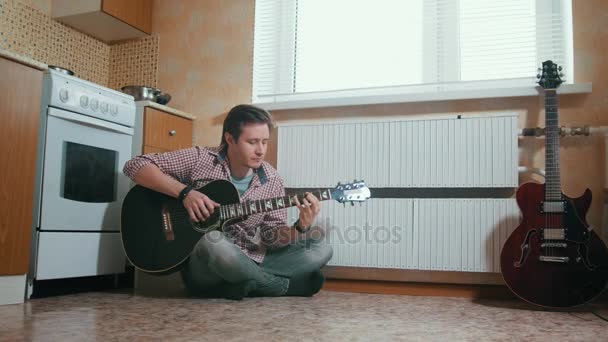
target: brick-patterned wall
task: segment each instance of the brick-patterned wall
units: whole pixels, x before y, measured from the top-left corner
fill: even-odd
[[[77,31],[51,18],[49,14],[42,11],[23,1],[13,0],[0,0],[0,48],[26,56],[47,64],[60,66],[74,71],[77,77],[118,90],[125,85],[140,85],[157,86],[157,77],[159,40],[158,36],[152,36],[137,40],[124,42],[113,45],[109,45],[97,39]]]

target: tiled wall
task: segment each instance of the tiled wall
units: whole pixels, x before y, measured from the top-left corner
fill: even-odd
[[[0,47],[31,58],[50,65],[58,65],[74,71],[78,77],[104,85],[109,84],[110,46],[100,41],[72,29],[52,19],[47,15],[33,8],[14,0],[0,0]]]
[[[143,39],[112,45],[110,49],[110,70],[109,87],[115,89],[119,89],[124,86],[129,85],[141,85],[153,87],[157,87],[159,44],[159,38],[157,34]]]
[[[51,18],[45,7],[50,7],[50,3],[43,3],[42,7],[38,3],[34,8],[30,1],[0,0],[0,48],[8,50],[34,59],[46,64],[62,66],[75,72],[76,76],[89,81],[116,89],[128,84],[141,84],[156,86],[158,57],[158,36],[152,36],[140,40],[125,42],[114,45],[109,45],[99,40],[75,30]]]

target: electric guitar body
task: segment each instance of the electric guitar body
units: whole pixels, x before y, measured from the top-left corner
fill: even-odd
[[[606,269],[608,258],[608,250],[596,233],[588,228],[584,218],[591,203],[591,191],[587,189],[581,197],[570,198],[562,194],[564,206],[564,213],[558,215],[542,213],[545,191],[545,184],[525,183],[517,190],[517,202],[522,212],[523,218],[521,223],[506,241],[501,253],[501,269],[503,277],[511,290],[519,297],[531,303],[546,307],[570,307],[583,304],[596,298],[606,287],[608,279]],[[549,225],[560,227],[567,227],[567,237],[561,237],[562,230],[553,231],[544,229]]]
[[[579,198],[570,198],[561,192],[559,159],[560,141],[560,128],[558,124],[558,107],[556,89],[562,81],[559,76],[560,67],[549,60],[544,62],[539,83],[544,89],[546,121],[545,133],[546,139],[545,184],[525,183],[518,190],[516,196],[523,218],[521,223],[512,233],[506,241],[501,252],[501,270],[504,280],[513,293],[524,300],[540,306],[557,308],[578,306],[594,299],[605,289],[608,281],[608,250],[603,242],[587,223],[585,218],[591,203],[591,192],[588,188]]]

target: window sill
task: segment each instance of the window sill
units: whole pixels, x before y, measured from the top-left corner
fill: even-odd
[[[516,87],[460,90],[418,93],[398,94],[364,95],[356,95],[309,99],[302,98],[302,96],[294,95],[273,101],[266,101],[254,102],[255,105],[268,110],[278,110],[346,106],[399,103],[440,101],[515,97],[538,96],[541,94],[541,88],[538,86],[533,87],[529,86],[520,86]],[[591,93],[592,89],[592,83],[579,83],[575,84],[562,84],[557,91],[558,94],[570,94]]]

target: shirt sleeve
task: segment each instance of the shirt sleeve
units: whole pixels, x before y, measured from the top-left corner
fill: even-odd
[[[279,228],[287,225],[287,209],[280,209],[269,212],[265,214],[260,229],[261,241],[266,247],[271,248],[279,246],[279,237],[277,233],[278,229]],[[283,179],[279,176],[271,178],[270,182],[271,192],[273,197],[285,196],[286,192],[285,192]]]
[[[198,146],[185,149],[162,153],[154,153],[137,156],[126,162],[123,169],[124,174],[130,178],[133,179],[140,169],[147,164],[154,164],[164,173],[174,178],[183,183],[190,183],[193,170],[200,158],[201,150]]]

